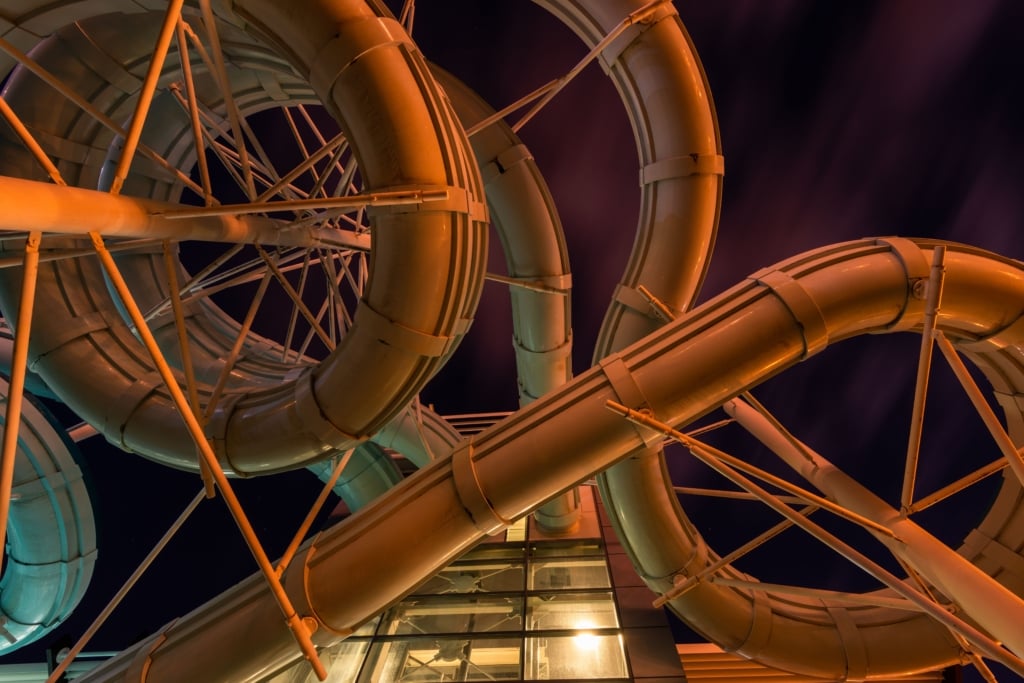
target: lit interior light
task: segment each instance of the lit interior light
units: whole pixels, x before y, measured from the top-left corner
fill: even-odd
[[[589,630],[595,627],[594,623],[588,619],[582,619],[576,623],[574,627],[578,632],[572,639],[573,644],[576,649],[589,652],[597,651],[599,643],[598,636]]]

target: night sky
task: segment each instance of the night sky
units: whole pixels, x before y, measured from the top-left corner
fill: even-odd
[[[718,112],[726,161],[724,201],[717,243],[701,298],[708,299],[755,271],[815,246],[875,235],[935,237],[970,243],[1016,259],[1024,256],[1024,56],[1019,47],[1024,5],[1012,0],[899,0],[837,3],[808,0],[729,0],[713,2],[675,2],[705,66]],[[574,366],[578,373],[589,366],[598,327],[632,244],[638,210],[637,162],[630,127],[611,83],[593,64],[520,133],[550,185],[567,235],[574,285]],[[888,495],[898,494],[919,338],[906,336],[831,350],[754,392],[809,444]],[[425,53],[499,108],[564,72],[587,52],[571,32],[529,2],[420,1],[413,36]],[[100,566],[88,601],[102,605],[199,487],[193,476],[156,468],[93,440],[82,445],[99,492]],[[90,649],[115,649],[161,625],[251,571],[243,544],[219,502],[205,504]],[[444,375],[423,394],[442,413],[514,409],[516,402],[510,319],[505,288],[491,282],[468,340]],[[938,369],[933,392],[951,399],[933,401],[922,462],[926,491],[998,456],[948,378]],[[239,492],[273,555],[281,550],[319,487],[312,477],[299,472],[272,482],[239,482]],[[740,513],[709,509],[704,515],[712,542],[737,543],[757,532]],[[934,521],[953,544],[970,528],[959,513],[944,512]],[[674,453],[673,472],[693,485],[705,485],[699,466]],[[772,580],[796,582],[778,553],[761,559]],[[827,570],[835,584],[869,588],[852,568],[836,566]],[[81,632],[94,615],[84,606],[62,632]],[[28,647],[7,660],[40,660],[40,647]],[[984,506],[992,486],[978,492],[964,507]],[[494,249],[491,268],[502,273],[502,258]]]
[[[866,236],[891,235],[943,238],[982,247],[1015,258],[1024,257],[1024,194],[1019,191],[1024,173],[1024,95],[1018,39],[1024,7],[1011,2],[750,2],[676,2],[706,70],[719,117],[726,162],[723,211],[716,246],[701,299],[706,300],[758,270],[807,249]],[[574,282],[575,368],[589,366],[598,327],[631,245],[637,213],[636,158],[629,126],[613,88],[594,66],[563,92],[556,106],[521,131],[553,191],[567,235]],[[783,374],[754,393],[802,439],[890,501],[898,501],[919,345],[917,335],[897,335],[846,342]],[[445,22],[422,9],[414,34],[426,53],[496,103],[512,101],[584,54],[568,31],[546,21],[540,33],[541,11],[497,13],[494,4],[464,3]],[[933,369],[918,491],[928,492],[999,456],[943,362]],[[764,580],[846,590],[871,590],[878,585],[854,566],[796,532],[789,532],[739,565]],[[479,381],[484,368],[510,377],[512,358],[495,353],[511,337],[499,288],[492,286],[480,317],[492,342],[462,352],[466,389],[453,399],[449,388],[432,400],[459,411],[493,398],[494,381]],[[683,497],[683,506],[714,547],[724,553],[776,522],[750,507]],[[996,478],[918,516],[918,522],[956,547],[992,502]],[[717,486],[722,482],[676,449],[668,455],[675,482],[691,486]],[[782,473],[776,459],[742,436],[721,433],[711,440],[761,466]],[[894,563],[870,541],[856,545],[893,570]],[[484,52],[469,51],[466,42],[482,35],[490,42]],[[444,26],[471,26],[454,40]],[[504,405],[515,407],[511,384]],[[995,667],[1001,681],[1016,678]]]

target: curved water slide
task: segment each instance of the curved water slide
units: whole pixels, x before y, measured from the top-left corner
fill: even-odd
[[[631,108],[641,155],[645,210],[634,255],[603,331],[599,366],[436,461],[346,524],[316,540],[284,577],[289,594],[322,643],[349,632],[481,537],[627,455],[631,467],[610,470],[602,486],[625,542],[643,577],[695,628],[727,648],[789,670],[853,679],[938,666],[957,660],[965,646],[999,657],[973,628],[914,602],[927,617],[884,605],[861,609],[708,580],[673,597],[673,588],[718,563],[680,511],[654,452],[640,453],[661,437],[608,411],[608,399],[680,427],[789,365],[847,336],[927,325],[920,292],[933,248],[898,240],[843,245],[810,254],[765,272],[662,330],[638,286],[644,285],[676,312],[685,308],[699,283],[714,229],[721,160],[703,79],[674,11],[666,4],[565,2],[555,11],[597,49]],[[302,369],[284,385],[241,391],[210,421],[222,466],[241,476],[300,466],[364,439],[400,413],[421,379],[439,366],[465,328],[482,271],[477,265],[481,196],[465,146],[401,27],[352,3],[309,3],[308,12],[284,16],[268,3],[239,3],[224,21],[259,43],[230,41],[251,64],[273,63],[280,92],[308,81],[327,106],[342,111],[354,100],[367,108],[335,112],[358,156],[366,192],[414,189],[413,210],[380,202],[374,216],[373,276],[349,334],[321,364]],[[47,275],[39,285],[53,287],[77,324],[36,331],[35,368],[68,397],[97,388],[86,368],[109,346],[133,349],[138,367],[119,367],[125,403],[109,406],[83,398],[79,404],[122,445],[174,466],[195,467],[188,434],[174,432],[171,402],[147,375],[131,331],[118,316],[93,313],[106,284],[93,276],[85,288],[67,286],[75,280]],[[95,674],[95,679],[152,680],[250,680],[296,656],[276,605],[256,578],[188,616]],[[1020,273],[1010,261],[952,246],[946,250],[947,279],[939,325],[990,377],[999,395],[1014,396],[1019,382],[1015,330]],[[901,558],[1019,656],[1021,648],[1012,626],[1020,600],[988,578],[1013,579],[996,547],[1019,551],[1020,482],[1011,476],[981,528],[993,543],[963,551],[983,569],[971,569],[919,538]],[[160,171],[143,175],[145,201],[11,182],[7,191],[57,207],[56,216],[15,215],[18,227],[67,232],[71,206],[91,208],[98,216],[76,215],[78,230],[173,232],[166,215],[182,180],[162,181],[169,193],[154,192]],[[421,254],[416,242],[379,240],[440,223],[455,227],[441,278],[444,305],[429,307],[441,318],[433,328],[388,295],[411,291],[435,254]],[[102,187],[115,136],[107,132],[85,150],[60,158],[61,173],[87,187]],[[237,212],[227,218],[211,213],[188,217],[196,235],[266,238],[279,226]],[[345,400],[328,391],[340,377],[370,381],[380,413],[349,422]],[[48,35],[79,9],[31,12],[18,27]],[[11,145],[7,174],[42,177],[21,146]],[[253,453],[237,450],[286,427],[299,446],[291,451],[278,439]],[[410,103],[420,104],[411,131],[372,124],[405,113]],[[126,120],[130,99],[123,91],[105,99]],[[876,525],[895,524],[883,508],[863,506]],[[11,310],[18,282],[8,281],[4,310]],[[228,648],[246,628],[246,654]],[[388,561],[399,549],[412,560],[394,568]],[[1009,411],[1010,434],[1019,439],[1019,415]],[[713,574],[734,581],[738,574],[725,564]],[[989,614],[991,604],[1005,605],[1008,617]],[[839,499],[854,488],[841,486],[828,494]],[[292,241],[323,239],[286,231]],[[406,90],[392,77],[411,72]],[[452,187],[476,199],[460,204]],[[265,433],[246,433],[270,417]],[[905,584],[889,589],[910,601]],[[329,33],[335,24],[349,45]],[[176,153],[187,154],[183,132]],[[368,367],[367,356],[387,362]]]
[[[482,282],[486,211],[481,180],[450,110],[426,105],[397,107],[397,103],[375,99],[367,84],[391,74],[391,62],[416,58],[411,45],[390,37],[402,29],[375,18],[365,6],[331,6],[358,37],[347,41],[353,45],[371,42],[347,72],[346,36],[323,35],[316,46],[308,44],[304,78],[294,75],[295,68],[225,31],[224,41],[244,53],[250,79],[269,78],[257,65],[271,71],[285,92],[296,83],[312,99],[307,81],[332,90],[334,98],[360,103],[370,111],[333,112],[357,158],[365,193],[405,192],[416,198],[434,192],[436,201],[374,207],[373,270],[361,296],[351,329],[320,364],[300,368],[291,379],[251,390],[224,386],[224,398],[208,416],[206,430],[213,436],[220,466],[239,477],[290,469],[367,439],[404,408],[455,347],[469,325]],[[185,428],[167,428],[181,423],[171,397],[162,389],[135,336],[117,312],[98,262],[81,261],[70,268],[61,261],[46,262],[37,299],[67,312],[38,320],[31,355],[32,367],[68,405],[120,447],[175,467],[196,468],[195,448]],[[122,185],[127,195],[138,181],[153,200],[142,201],[87,190],[67,200],[72,189],[25,184],[23,192],[54,190],[56,197],[38,197],[38,203],[69,211],[55,220],[69,222],[74,213],[94,213],[97,223],[109,222],[109,211],[121,215],[144,204],[162,227],[145,226],[142,233],[175,230],[174,219],[146,202],[176,200],[184,185],[177,175],[167,182],[136,171]],[[32,126],[101,153],[59,160],[64,181],[83,187],[99,187],[114,134],[65,99],[66,104],[33,113]],[[65,81],[99,89],[107,119],[130,120],[135,99],[90,67],[91,54],[67,61],[64,44],[83,34],[74,24],[34,49],[32,58]],[[49,86],[24,69],[11,74],[6,90],[13,107],[51,97]],[[39,176],[37,160],[13,140],[3,160],[5,176]],[[192,142],[191,131],[174,126],[158,152],[178,169]],[[408,68],[408,86],[391,82],[391,88],[413,92],[435,88],[424,63]],[[138,27],[110,21],[111,30],[152,43],[150,14],[138,14]],[[215,231],[238,228],[231,218],[215,212],[187,222],[189,232],[199,223]],[[258,240],[270,221],[242,217],[243,229]],[[302,243],[318,239],[297,227],[280,231]],[[78,39],[93,45],[116,43],[88,34]],[[293,48],[306,43],[293,35],[277,37]],[[126,54],[145,57],[131,41],[123,41]],[[392,128],[365,125],[381,118],[394,119]],[[357,231],[338,231],[345,238],[369,240]],[[377,55],[371,48],[376,41],[391,47]],[[327,391],[327,387],[361,387],[362,391]],[[315,44],[307,26],[293,28]],[[4,310],[16,310],[16,302],[4,300]],[[265,101],[272,99],[261,86],[256,90]],[[340,72],[326,73],[333,59]],[[427,131],[436,144],[422,144]],[[338,106],[324,96],[328,110]]]
[[[88,491],[77,461],[80,456],[55,419],[35,401],[29,401],[23,406],[13,473],[8,542],[6,547],[5,571],[0,582],[0,654],[7,653],[43,637],[59,626],[78,605],[88,588],[97,558],[95,521]],[[0,395],[7,397],[9,384],[0,378]]]
[[[502,121],[495,121],[475,137],[474,149],[481,167],[493,169],[486,179],[496,230],[508,256],[510,278],[525,283],[512,291],[517,354],[524,402],[567,379],[571,336],[568,312],[569,275],[564,240],[550,197],[528,151]],[[246,391],[289,383],[318,364],[306,352],[308,337],[298,352],[249,329],[240,334],[240,324],[207,297],[187,295],[195,286],[182,288],[187,300],[183,305],[191,372],[198,382],[214,387],[222,381],[228,405]],[[159,28],[159,14],[143,13],[83,20],[41,41],[32,52],[35,63],[53,74],[77,70],[82,90],[92,92],[94,101],[108,103],[106,114],[114,118],[124,104],[118,96],[124,86],[107,73],[79,73],[100,59],[114,60],[125,73],[146,56]],[[271,110],[284,110],[291,125],[315,98],[274,56],[224,25],[227,64],[225,69],[243,121]],[[115,259],[168,362],[180,369],[182,360],[160,244],[117,252]],[[376,443],[398,451],[419,466],[455,443],[459,435],[427,407],[412,405],[370,437]],[[145,128],[139,142],[184,169],[196,165],[186,138],[190,123],[180,101],[181,87],[169,73],[163,80],[171,84],[150,106],[149,117],[160,125]],[[86,170],[77,183],[106,187],[124,140],[101,128],[80,129],[75,102],[57,97],[48,118],[65,120],[66,130],[53,131],[52,122],[35,119],[25,122],[83,147],[108,150],[98,169]],[[380,449],[369,443],[358,445],[337,490],[353,511],[395,482],[398,473]],[[342,253],[345,271],[341,286],[352,284],[344,315],[353,320],[366,286],[369,226],[364,226],[342,239],[363,248]],[[151,370],[140,374],[130,342],[121,353],[108,349],[112,369],[134,380],[132,393],[137,401],[159,389],[160,378]],[[159,200],[176,197],[183,191],[173,178],[154,178],[141,171],[126,178],[122,192]],[[451,76],[443,76],[459,117],[480,120],[494,113]],[[17,105],[55,97],[50,85],[26,76],[8,88],[7,99]],[[215,113],[224,111],[224,99],[209,74],[197,65],[196,97]],[[131,398],[124,398],[124,411],[102,430],[108,434],[125,433],[139,416]],[[96,268],[91,273],[64,271],[65,288],[95,289],[102,275]],[[541,522],[555,531],[572,526],[578,513],[570,501]],[[77,309],[71,317],[102,316],[115,320],[121,309],[115,298],[103,300],[89,314]],[[74,406],[110,404],[94,394],[83,396],[64,388]],[[103,341],[91,331],[69,335],[80,348],[65,355],[90,354],[81,337],[92,335],[94,347]],[[23,157],[7,170],[23,176],[34,171],[35,161]],[[309,465],[325,477],[331,472],[327,462],[322,460]],[[101,55],[96,45],[116,44],[117,49]],[[53,158],[68,164],[67,153],[56,151]],[[303,282],[311,254],[317,250],[306,249]],[[178,267],[178,282],[187,282],[189,275]],[[195,459],[175,465],[196,468]],[[63,368],[50,372],[59,383]],[[132,36],[132,40],[113,41],[112,36]],[[272,88],[266,84],[271,78],[283,81]],[[119,392],[102,389],[101,393],[119,397]],[[349,169],[357,169],[356,160],[347,160]],[[256,59],[264,71],[254,71]],[[231,370],[221,377],[226,364]]]
[[[497,204],[495,225],[509,256],[509,272],[534,288],[514,293],[524,396],[538,395],[567,378],[570,337],[568,318],[568,276],[564,242],[552,203],[528,151],[502,121],[495,121],[476,138],[475,149],[480,166],[502,167],[488,174],[489,202]],[[228,356],[237,355],[225,383],[229,393],[274,386],[317,364],[315,358],[296,353],[291,359],[281,344],[253,332],[239,333],[239,324],[208,298],[194,298],[183,306],[192,372],[198,381],[214,386]],[[460,439],[454,429],[427,407],[414,404],[355,449],[333,489],[353,511],[359,509],[402,477],[383,447],[400,452],[419,467],[451,447]],[[151,12],[87,19],[43,39],[33,49],[33,62],[52,73],[65,73],[106,58],[118,61],[125,79],[155,41],[159,15]],[[228,27],[220,26],[233,46],[227,53],[233,96],[244,101],[242,117],[284,106],[306,114],[302,107],[311,101],[309,89],[288,81],[289,74],[277,61]],[[138,304],[151,313],[148,321],[162,351],[176,368],[182,367],[174,316],[170,314],[168,284],[159,243],[120,252],[114,257]],[[190,124],[172,89],[151,105],[149,117],[161,125],[145,129],[140,142],[167,157],[180,159],[181,134]],[[125,138],[118,135],[105,144],[104,131],[69,124],[59,137],[98,150],[110,144],[95,179],[88,173],[79,182],[107,187]],[[9,650],[29,643],[57,625],[71,611],[87,585],[79,572],[65,571],[64,583],[77,586],[58,618],[46,618],[31,634],[12,624]],[[123,85],[108,72],[75,79],[81,90],[91,92],[93,101],[107,103],[111,116],[116,112]],[[18,599],[17,625],[27,603],[44,612],[50,591],[27,587],[12,570],[4,592],[8,602]],[[122,191],[161,199],[180,193],[171,180],[140,173],[129,176]],[[479,120],[493,113],[451,76],[443,76],[460,116]],[[56,94],[42,81],[26,79],[7,90],[7,100],[24,110],[26,103],[46,100]],[[569,493],[539,522],[554,533],[574,525],[578,512]],[[12,538],[53,534],[40,530],[46,522],[27,521],[24,512],[14,515]],[[76,123],[74,102],[58,96],[46,116]],[[224,103],[208,77],[198,82],[200,99],[214,110],[223,109]],[[70,288],[100,292],[96,271],[76,282],[80,275],[65,269]],[[137,398],[157,389],[160,381],[152,371],[135,379]],[[267,75],[251,70],[258,55],[264,69],[289,84],[287,92],[266,87]],[[132,374],[135,359],[106,348],[113,366]],[[306,466],[325,481],[333,474],[334,458]],[[47,385],[30,372],[27,389],[56,399]],[[58,134],[46,121],[21,117],[30,128]],[[114,298],[96,313],[116,321],[118,304]],[[50,155],[64,165],[70,161],[67,144]],[[6,337],[3,367],[11,371],[12,342]],[[123,431],[131,416],[131,405],[119,427],[105,429],[108,434]],[[110,393],[102,401],[83,400],[107,406],[121,397]],[[31,175],[34,162],[7,171]],[[116,54],[102,54],[97,45],[117,45]],[[528,330],[519,320],[545,320]],[[90,521],[85,518],[67,523],[71,529]],[[183,283],[189,276],[179,265],[177,276]],[[73,331],[78,321],[64,320]],[[59,253],[59,245],[49,242],[53,251]],[[240,338],[240,352],[231,350]],[[196,162],[177,161],[183,167]]]
[[[685,425],[798,362],[854,335],[920,328],[926,317],[919,284],[936,245],[900,240],[867,240],[808,252],[771,270],[792,284],[785,290],[754,277],[609,358],[618,369],[595,367],[415,474],[349,521],[325,532],[308,546],[284,580],[299,609],[318,620],[315,636],[325,643],[349,633],[483,537],[552,496],[630,455],[659,434],[609,409],[608,402],[629,404],[619,387],[627,375],[645,400],[637,409],[674,425]],[[973,626],[958,619],[899,578],[878,594],[866,596],[877,606],[851,607],[847,601],[772,595],[772,589],[737,588],[714,579],[749,578],[724,565],[694,590],[670,603],[718,642],[744,653],[758,629],[757,658],[788,669],[822,677],[879,678],[958,662],[963,651],[950,629],[978,652],[1014,665],[1013,659]],[[185,616],[104,666],[85,680],[139,680],[139,670],[147,670],[146,680],[256,680],[295,659],[294,646],[258,576]],[[957,245],[946,246],[944,306],[937,328],[991,377],[998,391],[1012,394],[1022,380],[1019,321],[1024,313],[1024,272],[1016,262]],[[965,613],[1019,654],[1019,599],[1011,568],[983,549],[970,558],[915,541],[901,530],[903,559],[931,583],[948,592]],[[648,581],[657,592],[668,593],[677,578],[695,575],[713,558],[688,526],[677,518],[682,530],[634,546],[664,565],[663,578]],[[1009,476],[997,501],[979,528],[1004,547],[1020,547],[1021,482]],[[872,522],[898,531],[900,521],[881,511]],[[667,505],[651,523],[664,524],[679,508]],[[1019,413],[1008,415],[1015,432],[1023,421]],[[244,632],[244,653],[232,648]]]
[[[374,260],[397,259],[403,266],[417,270],[416,260],[388,254],[386,233],[391,232],[393,244],[401,243],[431,262],[419,265],[419,271],[427,270],[426,279],[403,292],[385,283],[376,290],[387,295],[374,295],[373,283],[367,278],[357,308],[370,311],[359,315],[364,333],[349,329],[342,343],[348,351],[340,351],[319,363],[293,363],[286,381],[267,382],[266,359],[249,352],[240,364],[227,363],[229,371],[238,368],[235,378],[223,372],[221,376],[236,380],[217,386],[203,383],[203,391],[195,388],[209,369],[210,354],[197,353],[198,362],[186,371],[190,393],[203,393],[208,409],[217,403],[209,397],[226,387],[228,399],[204,416],[210,435],[227,432],[225,424],[233,419],[252,420],[250,426],[239,429],[262,440],[251,428],[252,423],[262,425],[274,439],[284,439],[287,460],[296,456],[310,465],[345,446],[356,446],[390,420],[444,360],[468,326],[481,282],[482,267],[479,262],[486,245],[483,220],[486,216],[478,173],[461,136],[461,130],[447,109],[423,106],[396,111],[397,125],[410,137],[400,145],[364,144],[367,150],[380,150],[381,158],[368,152],[359,158],[361,189],[373,195],[385,184],[383,209],[393,209],[388,216],[374,218]],[[187,179],[168,158],[187,168],[188,147],[193,144],[188,126],[182,139],[181,126],[167,126],[168,107],[154,107],[156,140],[139,140],[114,121],[132,121],[132,111],[141,79],[132,70],[141,62],[144,68],[163,13],[143,12],[138,7],[124,6],[128,13],[93,21],[93,33],[83,24],[69,24],[36,43],[30,58],[9,42],[4,43],[10,53],[45,77],[38,81],[28,67],[9,76],[5,89],[5,115],[13,130],[5,140],[4,172],[12,182],[15,176],[34,178],[44,171],[56,182],[56,187],[28,182],[6,188],[5,206],[43,207],[57,211],[46,218],[26,218],[27,231],[47,229],[63,232],[63,226],[76,225],[79,233],[101,229],[105,235],[117,235],[120,229],[136,230],[136,237],[162,233],[166,239],[177,229],[159,214],[179,207],[165,202],[180,195],[184,184],[208,196],[208,182],[204,176],[202,188]],[[38,316],[27,361],[57,395],[114,443],[139,451],[173,466],[196,468],[196,448],[180,419],[174,416],[188,410],[187,406],[162,390],[156,368],[147,362],[146,352],[122,318],[121,302],[110,297],[106,277],[94,259],[61,260],[68,250],[81,252],[81,243],[69,239],[45,241],[44,270],[34,303],[40,309],[57,315]],[[293,101],[321,101],[311,97],[306,77],[298,87],[293,68],[236,30],[220,25],[224,40],[233,47],[216,52],[221,62],[227,53],[234,63],[232,86],[221,90],[232,92],[251,109],[264,108],[273,95],[290,90]],[[330,359],[348,354],[350,361],[341,361],[342,384],[365,385],[357,376],[343,377],[356,368],[385,370],[385,375],[365,384],[368,390],[347,393],[350,406],[335,406],[354,420],[379,421],[377,427],[351,429],[362,434],[348,437],[330,420],[316,394],[314,371],[331,373],[339,370]],[[286,244],[291,237],[301,245],[320,244],[324,231],[300,229],[282,237],[278,222],[263,220],[232,222],[214,214],[212,220],[187,220],[186,233],[195,228],[214,240],[224,238],[240,227],[243,241],[255,239],[273,244],[280,237]],[[363,447],[349,465],[357,471],[342,482],[341,491],[361,505],[388,483],[388,468],[395,470],[381,450]],[[336,8],[361,36],[382,28],[386,33],[370,37],[365,48],[372,53],[374,42],[386,39],[388,26],[376,20],[362,5]],[[111,170],[114,162],[121,163],[120,148],[140,143],[155,162],[151,168],[137,168],[128,176],[120,166]],[[18,573],[11,569],[4,596],[7,602],[45,600],[46,592],[32,589],[32,583],[17,582]],[[66,183],[105,189],[110,187],[156,198],[140,211],[140,205],[113,191],[109,194],[85,191],[81,194]],[[52,13],[44,11],[22,25],[38,27],[47,20],[67,22],[75,11],[89,12],[91,8],[79,7]],[[347,92],[344,77],[327,74],[328,84],[358,100],[361,82],[385,81],[382,77],[355,76],[355,93]],[[341,238],[343,247],[353,242],[364,249],[370,238],[365,230],[333,231],[329,238]],[[17,316],[20,277],[7,271],[10,298],[2,304],[5,311]],[[453,431],[444,424],[432,430],[433,421],[419,421],[419,435],[440,434],[444,440],[434,450],[454,440]],[[421,62],[419,72],[408,74],[408,89],[436,88]],[[364,69],[390,71],[388,64],[396,55],[374,58],[362,57],[357,71]],[[344,71],[346,40],[338,40],[317,57],[325,61],[333,54]],[[12,539],[22,532],[40,535],[40,524],[24,524],[24,517],[12,516]],[[214,467],[239,476],[254,473],[245,466],[236,467],[222,448],[222,464]],[[235,404],[242,395],[256,394],[248,417],[240,417]],[[206,80],[190,81],[209,84],[212,74],[220,70],[220,83],[231,79],[224,64],[207,66]],[[76,93],[60,92],[50,107],[36,109],[35,105],[55,94],[50,86],[54,83],[65,90],[78,89]],[[191,315],[192,321],[219,322],[216,309],[207,309],[204,316]],[[377,104],[370,102],[363,120],[373,120],[381,114]],[[429,194],[436,204],[421,212],[418,199]],[[423,139],[435,140],[439,126],[450,131],[433,145],[422,144]],[[271,469],[292,469],[297,462],[278,461]],[[163,228],[150,224],[138,234],[139,221],[146,224],[154,215]],[[206,332],[201,326],[192,325],[194,342]],[[281,455],[280,451],[268,461],[253,464],[256,472]],[[255,173],[250,166],[243,169],[251,187]],[[31,192],[57,190],[55,195],[33,197]],[[14,368],[24,367],[26,360],[18,360],[16,337]],[[11,220],[16,223],[26,217],[23,212],[12,212]],[[259,234],[270,226],[274,234],[264,241]],[[143,296],[147,293],[135,276],[132,283]],[[409,45],[397,45],[400,62]],[[405,201],[387,202],[387,196],[403,196]],[[118,46],[124,50],[120,67],[116,58]],[[262,373],[262,382],[253,383],[245,381]],[[171,419],[158,427],[151,420],[163,421],[160,414]],[[165,98],[174,99],[172,88],[162,91]],[[263,449],[254,440],[244,449]],[[50,154],[42,152],[37,139],[42,139]],[[277,350],[264,342],[266,356]],[[143,71],[160,79],[160,70]],[[159,153],[149,146],[151,142],[162,147]],[[75,589],[75,602],[85,584]],[[238,104],[226,107],[231,112],[237,112]],[[95,203],[113,200],[106,208]],[[359,460],[359,453],[367,453],[372,457]],[[62,168],[46,167],[53,160]],[[20,29],[12,32],[15,38],[22,37]],[[110,55],[100,46],[112,46]],[[394,161],[392,153],[406,156]],[[87,371],[83,375],[71,370],[75,368]],[[377,268],[375,272],[387,272],[389,268]],[[30,336],[25,329],[22,340]],[[360,134],[372,137],[373,131]]]
[[[108,189],[125,139],[109,122],[127,116],[126,88],[156,37],[160,14],[137,12],[89,18],[63,28],[38,42],[25,62],[32,65],[12,77],[4,99],[25,112],[36,102],[52,100],[46,112],[25,114],[18,119],[56,148],[49,154],[77,184]],[[568,321],[568,275],[564,244],[551,201],[528,151],[501,121],[494,121],[475,141],[480,165],[498,168],[488,176],[490,202],[498,204],[496,226],[508,251],[510,276],[522,279],[527,293],[513,293],[524,401],[567,379],[571,334]],[[103,297],[105,276],[95,264],[82,261],[73,265],[53,263],[57,276],[44,276],[39,301],[49,310],[58,310],[78,291],[88,296],[81,306],[67,305],[63,317],[48,320],[50,331],[37,331],[35,348],[27,359],[32,368],[50,366],[49,381],[60,386],[60,398],[85,413],[84,405],[105,414],[102,431],[111,440],[128,446],[122,437],[142,415],[159,413],[162,408],[142,405],[161,387],[155,368],[139,370],[144,354],[131,338],[131,327],[116,296]],[[232,403],[245,391],[276,388],[318,365],[299,351],[292,359],[282,345],[248,330],[240,335],[239,324],[206,298],[195,298],[183,306],[191,375],[209,387],[221,382]],[[225,72],[241,115],[318,100],[273,54],[227,24],[217,27],[227,45]],[[123,250],[114,258],[138,305],[143,308],[158,345],[176,367],[183,365],[173,318],[168,312],[169,291],[159,243]],[[452,446],[459,437],[447,423],[426,408],[415,404],[372,434],[372,440],[399,451],[419,466]],[[180,84],[172,83],[150,106],[149,117],[159,125],[147,127],[138,141],[164,164],[189,168],[188,114],[179,104]],[[361,507],[397,480],[399,474],[384,451],[368,442],[358,445],[335,489],[352,510]],[[121,192],[163,200],[181,195],[181,177],[143,167],[121,181]],[[52,91],[52,85],[26,73],[34,69],[90,93],[93,109],[105,108],[82,125],[80,102]],[[195,69],[197,98],[222,117],[226,105],[208,65]],[[485,117],[493,113],[450,76],[444,77],[464,116]],[[12,140],[6,173],[32,177],[40,167],[18,140]],[[109,363],[76,389],[61,380],[86,358],[95,358],[96,348]],[[540,522],[555,532],[572,526],[578,514],[571,494]],[[69,211],[89,197],[72,192],[41,199]],[[367,226],[330,239],[365,249],[369,241]],[[364,307],[367,272],[364,252],[357,272],[359,307]],[[331,461],[320,459],[308,465],[325,479],[331,474]],[[44,248],[57,255],[75,243],[48,240]],[[215,220],[204,222],[208,237],[230,228]],[[96,217],[107,234],[119,233],[102,210]],[[59,327],[66,331],[40,351],[39,341]],[[139,205],[111,205],[112,212],[138,212]],[[182,459],[174,465],[194,469],[198,463]],[[529,329],[518,320],[545,320]],[[126,377],[132,389],[117,383],[117,377]],[[217,120],[211,126],[223,131],[227,124]],[[16,292],[16,276],[10,276],[11,291]],[[189,276],[176,267],[179,282]],[[11,294],[7,310],[17,310]],[[241,477],[251,473],[224,468]],[[114,382],[96,381],[106,373]],[[401,335],[412,329],[397,324]],[[167,453],[159,447],[143,453]],[[259,170],[272,173],[270,162]]]

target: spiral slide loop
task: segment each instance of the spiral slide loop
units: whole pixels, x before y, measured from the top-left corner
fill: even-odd
[[[228,393],[208,427],[225,470],[242,476],[295,468],[368,438],[405,407],[451,352],[470,324],[482,281],[486,240],[482,183],[463,134],[415,49],[392,19],[376,15],[360,2],[315,2],[283,12],[276,2],[239,2],[225,21],[244,26],[249,37],[236,48],[241,66],[254,60],[276,76],[284,88],[312,100],[308,82],[338,121],[356,153],[366,191],[400,188],[446,188],[450,200],[414,208],[388,207],[373,210],[373,269],[350,331],[327,360],[276,386]],[[42,275],[36,305],[49,313],[33,334],[32,365],[60,398],[122,448],[176,467],[195,468],[194,450],[148,360],[107,294],[98,264],[83,259],[76,263],[52,262]],[[71,25],[37,47],[33,55],[38,62],[88,93],[99,89],[108,116],[118,121],[130,115],[134,82],[129,67],[111,68],[111,59],[67,50],[66,44],[109,45],[122,65],[135,65],[152,43],[146,31],[160,15],[133,13],[96,22],[99,39],[105,29],[136,40],[81,40],[81,28]],[[99,185],[98,157],[81,151],[110,148],[112,135],[24,70],[14,72],[4,96],[31,129],[45,131],[65,178],[81,186]],[[39,177],[34,160],[9,143],[2,158],[4,175]],[[180,126],[173,126],[163,148],[180,160],[188,144]],[[13,312],[17,278],[6,275],[0,296],[4,310]],[[180,186],[169,185],[164,191],[168,200],[180,193]],[[253,106],[267,106],[265,92]],[[155,198],[161,194],[151,186],[144,191]],[[292,63],[285,63],[275,54],[287,54]],[[54,106],[34,107],[39,100]]]

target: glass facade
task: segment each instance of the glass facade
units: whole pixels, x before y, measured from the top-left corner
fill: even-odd
[[[408,683],[453,681],[574,680],[630,681],[629,672],[603,544],[590,540],[487,543],[473,550],[423,584],[421,588],[343,641],[323,651],[322,656],[329,669],[329,682]],[[304,662],[265,680],[270,683],[312,683],[316,678]]]

